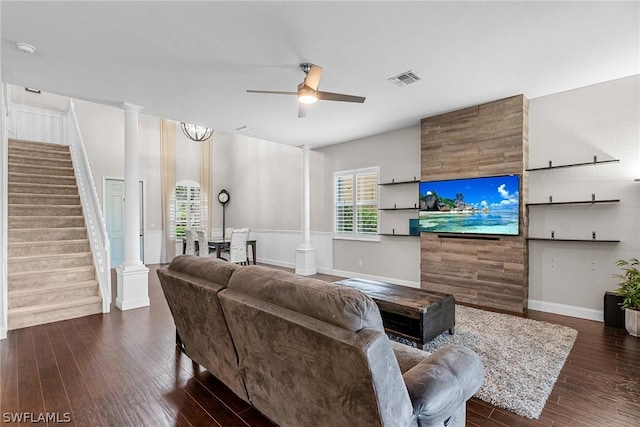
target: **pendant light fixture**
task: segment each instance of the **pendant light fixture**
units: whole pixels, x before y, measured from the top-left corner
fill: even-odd
[[[185,123],[186,122],[181,122],[181,128],[184,134],[190,139],[197,142],[201,142],[205,141],[211,137],[214,131],[214,129],[203,126]]]

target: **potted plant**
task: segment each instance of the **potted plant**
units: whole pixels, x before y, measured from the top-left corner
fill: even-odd
[[[625,310],[625,327],[630,335],[638,337],[640,333],[640,262],[637,258],[632,258],[628,260],[617,260],[616,265],[623,270],[624,274],[616,274],[613,276],[622,280],[617,292],[623,299],[621,308]]]

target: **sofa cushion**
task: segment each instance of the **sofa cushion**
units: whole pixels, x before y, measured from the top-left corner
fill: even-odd
[[[225,261],[221,259],[192,256],[187,255],[175,257],[170,264],[169,269],[176,272],[182,273],[222,285],[226,287],[234,271],[242,266]]]
[[[381,317],[377,306],[373,300],[358,290],[314,279],[296,275],[286,271],[259,266],[247,266],[235,272],[229,282],[229,288],[239,292],[271,303],[345,329],[354,332],[365,328],[384,331]]]
[[[185,353],[194,361],[205,368],[226,385],[237,395],[245,400],[248,400],[237,362],[237,356],[234,344],[229,333],[218,297],[219,292],[225,289],[231,275],[237,266],[221,260],[198,257],[190,255],[183,255],[175,258],[168,268],[159,268],[157,272],[167,302],[174,319],[177,331],[181,337]]]

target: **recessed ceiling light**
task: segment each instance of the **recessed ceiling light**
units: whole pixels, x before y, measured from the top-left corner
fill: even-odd
[[[29,54],[33,54],[35,52],[36,48],[33,46],[29,44],[21,42],[17,42],[16,45],[17,49],[21,51],[22,52]]]

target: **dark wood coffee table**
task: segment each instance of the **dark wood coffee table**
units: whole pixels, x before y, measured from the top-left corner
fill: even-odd
[[[419,349],[424,349],[427,343],[447,330],[452,336],[455,331],[455,299],[452,295],[404,286],[360,279],[346,279],[335,283],[357,289],[364,293],[373,299],[379,307],[384,326],[386,331],[415,343]]]

